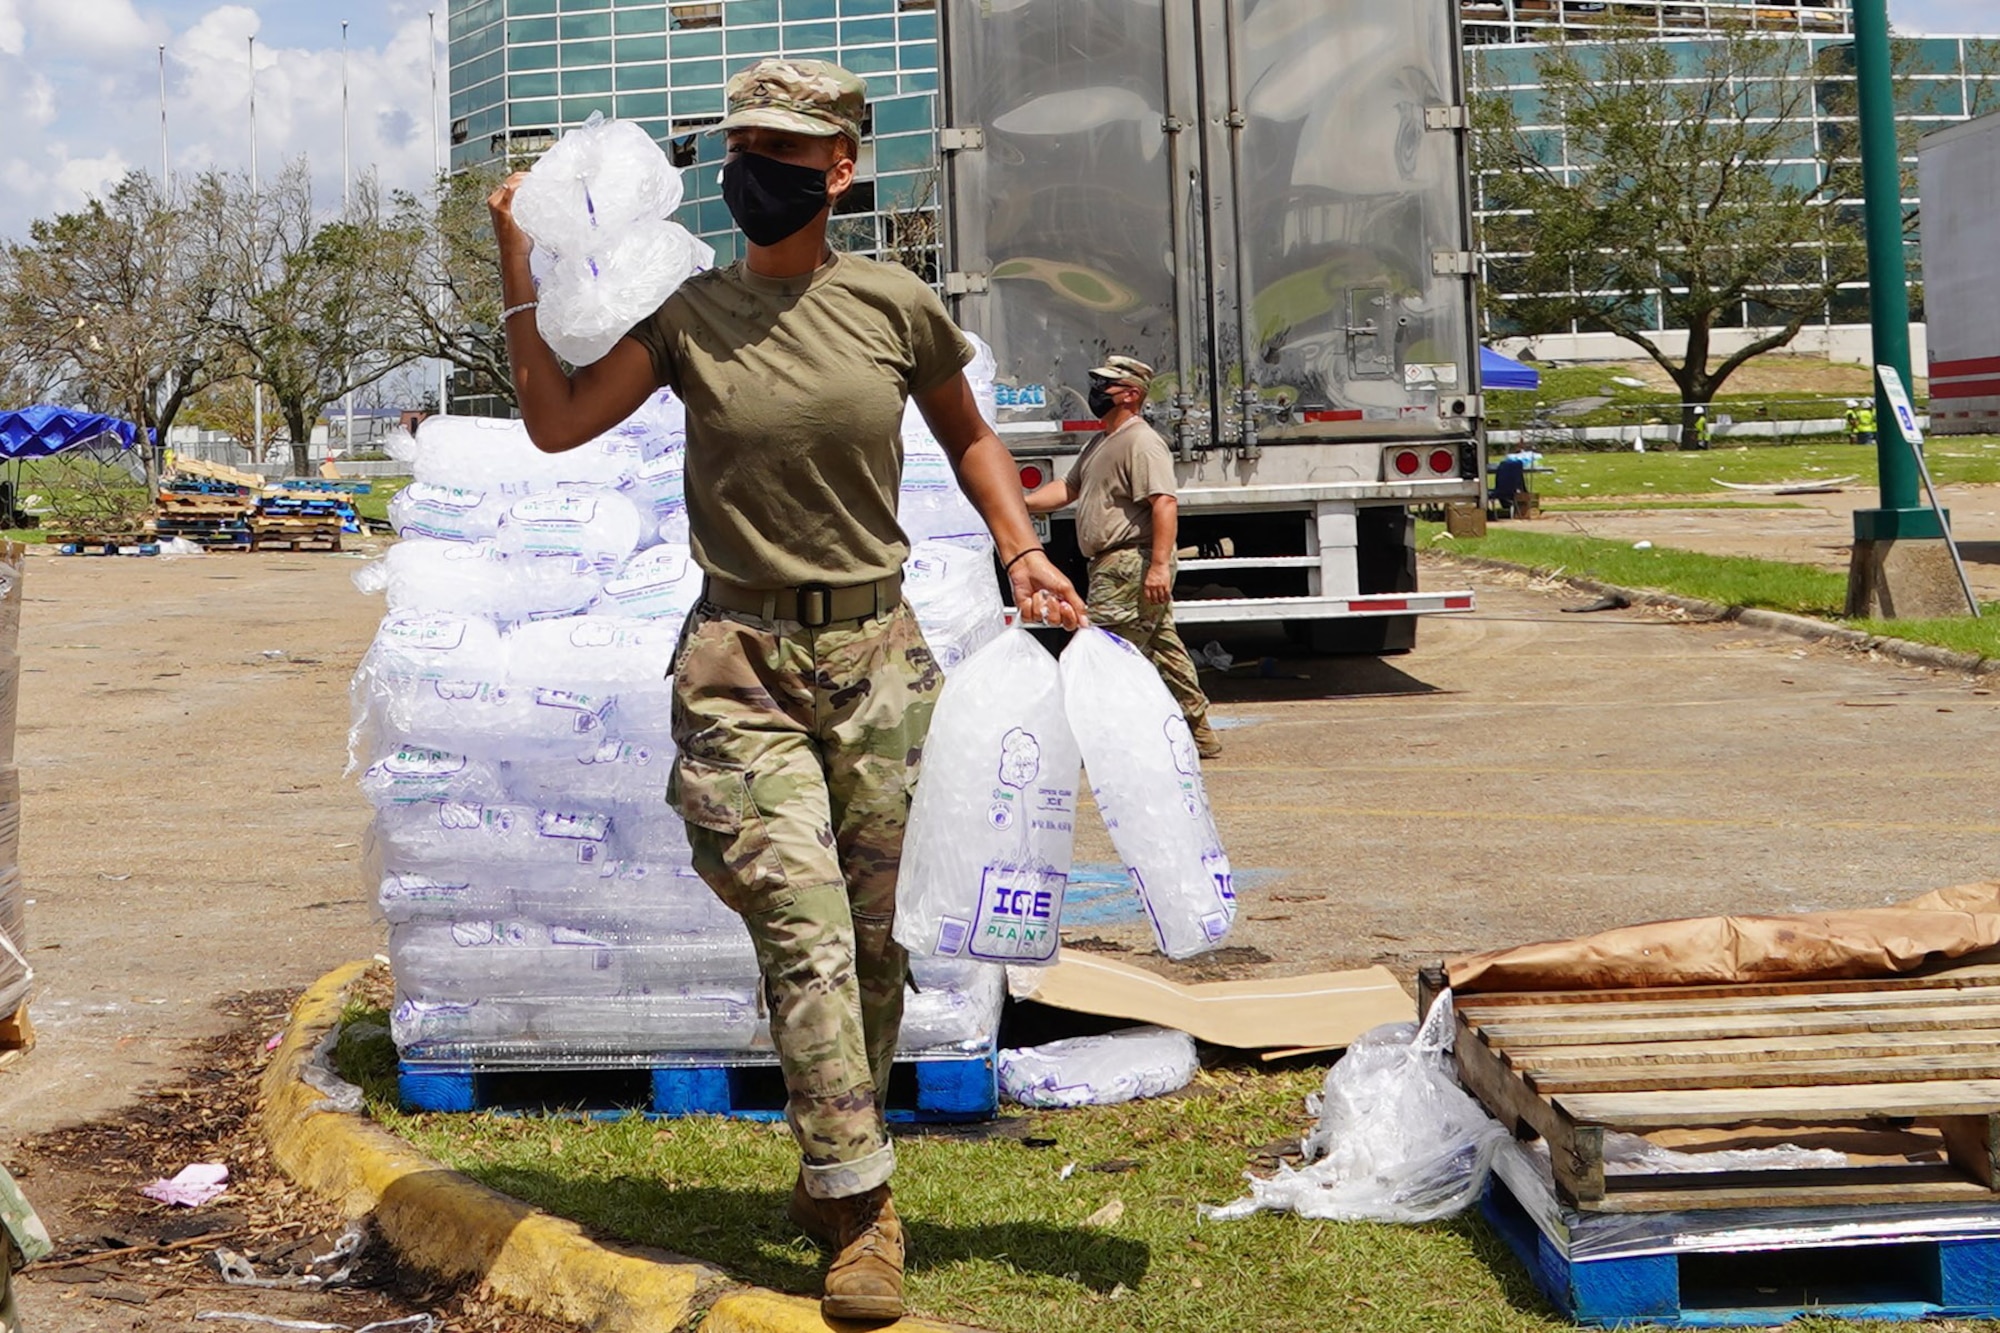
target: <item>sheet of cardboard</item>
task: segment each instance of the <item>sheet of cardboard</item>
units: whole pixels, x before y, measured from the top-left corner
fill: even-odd
[[[1083,951],[1065,951],[1058,965],[1043,969],[1009,969],[1015,996],[1075,1012],[1129,1019],[1178,1029],[1212,1044],[1247,1050],[1282,1049],[1313,1050],[1344,1047],[1373,1026],[1415,1020],[1415,1001],[1393,974],[1383,967],[1281,978],[1181,985],[1142,968]]]

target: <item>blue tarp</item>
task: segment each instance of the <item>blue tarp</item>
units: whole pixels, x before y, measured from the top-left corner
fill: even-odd
[[[131,423],[114,417],[51,406],[41,405],[0,413],[0,458],[11,459],[46,457],[74,447],[115,441],[120,450],[130,450],[139,436],[139,429]]]
[[[1481,381],[1483,390],[1517,390],[1534,391],[1540,387],[1539,373],[1533,368],[1484,346],[1480,348],[1481,366]]]

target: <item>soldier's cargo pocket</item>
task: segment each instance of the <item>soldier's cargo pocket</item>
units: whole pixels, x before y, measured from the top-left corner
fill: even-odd
[[[746,770],[710,762],[684,754],[678,755],[668,783],[668,800],[686,821],[695,869],[727,905],[739,912],[754,911],[771,892],[783,886],[785,875],[767,824],[753,799]]]

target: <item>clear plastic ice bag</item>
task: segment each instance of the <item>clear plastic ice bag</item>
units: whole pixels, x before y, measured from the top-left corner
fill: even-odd
[[[574,366],[586,366],[599,360],[638,324],[659,309],[689,276],[714,266],[714,250],[675,221],[650,219],[581,239],[577,250],[560,255],[538,285],[537,327],[553,352]]]
[[[1191,732],[1179,707],[1148,660],[1124,639],[1092,627],[1076,634],[1061,656],[1060,671],[1066,709],[1087,769],[1093,795],[1150,920],[1161,952],[1181,960],[1215,947],[1229,931],[1236,909],[1230,866],[1211,813]]]
[[[1422,1026],[1406,1022],[1377,1028],[1357,1039],[1329,1071],[1317,1108],[1318,1124],[1301,1146],[1307,1165],[1296,1170],[1282,1164],[1269,1180],[1249,1175],[1251,1195],[1228,1205],[1201,1208],[1203,1217],[1231,1221],[1263,1210],[1292,1211],[1304,1217],[1342,1221],[1424,1222],[1457,1214],[1479,1197],[1495,1154],[1508,1137],[1507,1130],[1457,1084],[1452,1058],[1453,1008],[1448,991],[1434,1003]]]
[[[1199,1066],[1194,1038],[1183,1032],[1146,1025],[1097,1036],[1065,1039],[1030,1048],[1002,1050],[998,1057],[998,1078],[1001,1095],[1021,1105],[1045,1108],[1110,1105],[1140,1098],[1163,1096],[1186,1086]]]
[[[905,838],[898,886],[895,937],[915,955],[941,955],[1022,964],[1048,964],[1057,954],[1062,901],[1072,858],[1079,758],[1064,712],[1057,665],[1026,631],[1013,628],[995,638],[948,677],[936,707]]]
[[[506,556],[583,560],[601,578],[623,566],[648,535],[648,528],[635,505],[624,493],[601,486],[569,486],[516,500],[501,517],[493,545]]]
[[[578,614],[602,593],[602,576],[587,562],[577,557],[541,560],[511,557],[491,540],[448,541],[413,538],[396,543],[380,560],[369,562],[356,571],[352,579],[361,592],[385,592],[390,613],[430,613],[478,616],[500,623]]]
[[[454,542],[476,542],[494,537],[507,502],[481,491],[438,486],[415,481],[398,492],[388,503],[387,516],[399,537]]]
[[[595,610],[602,614],[653,619],[678,629],[701,597],[704,575],[685,544],[665,543],[635,554],[619,571],[606,580]]]
[[[948,674],[1005,629],[1005,611],[991,552],[939,541],[917,541],[904,565],[904,591],[935,659]]]
[[[559,255],[588,250],[598,236],[619,231],[644,220],[664,220],[679,207],[684,193],[680,174],[650,134],[633,121],[610,120],[596,113],[581,126],[569,132],[539,158],[515,193],[514,219],[538,247]]]
[[[902,428],[903,466],[898,499],[898,520],[912,543],[934,540],[990,549],[992,537],[984,520],[964,494],[948,457],[933,435],[914,400],[907,404]]]
[[[438,800],[482,802],[506,802],[509,791],[499,764],[439,750],[400,745],[368,768],[363,775],[360,784],[364,795],[377,807],[391,804]]]

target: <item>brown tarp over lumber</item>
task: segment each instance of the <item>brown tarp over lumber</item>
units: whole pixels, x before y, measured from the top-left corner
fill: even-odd
[[[2000,880],[1942,889],[1890,907],[1793,915],[1707,917],[1629,926],[1578,939],[1532,944],[1450,960],[1446,970],[1455,993],[1575,990],[1859,978],[1911,973],[1930,963],[1965,958],[2000,946]]]

